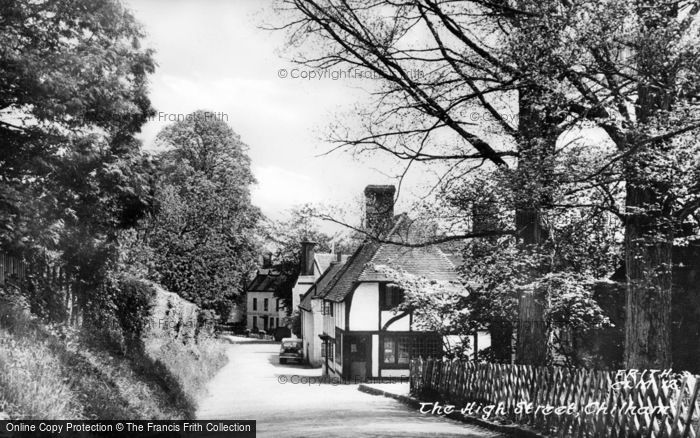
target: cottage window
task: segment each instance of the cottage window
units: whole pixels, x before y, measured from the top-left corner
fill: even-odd
[[[270,299],[266,298],[264,300],[264,311],[268,311],[269,304],[269,300]]]
[[[386,364],[394,364],[396,361],[396,341],[392,337],[388,337],[384,339],[384,352],[383,356],[384,358],[383,362]]]
[[[257,328],[257,317],[255,316],[254,315],[252,321],[254,322],[252,323],[253,327],[253,328]]]
[[[257,298],[253,298],[253,310],[256,311],[257,311]]]
[[[410,355],[413,357],[441,357],[443,354],[443,348],[442,339],[440,335],[436,333],[424,333],[414,338],[410,345]]]
[[[407,340],[397,342],[397,364],[409,364],[409,349],[408,340]]]
[[[442,356],[442,341],[439,335],[432,333],[418,333],[411,335],[385,335],[383,339],[382,362],[385,366],[405,368],[412,357],[438,357]]]
[[[394,284],[383,284],[380,290],[380,306],[381,310],[391,310],[395,308],[399,305],[404,301],[404,292],[401,288]]]
[[[410,347],[410,338],[406,337],[388,336],[384,340],[384,346],[383,363],[391,365],[408,365],[410,357],[409,353]]]
[[[334,359],[334,353],[335,341],[331,339],[324,341],[322,351],[322,357],[325,358],[327,357],[329,361],[333,361]]]
[[[324,301],[323,304],[322,314],[325,315],[333,316],[333,303],[328,301]]]

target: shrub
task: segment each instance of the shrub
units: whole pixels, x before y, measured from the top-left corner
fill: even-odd
[[[119,275],[108,280],[88,303],[85,312],[86,316],[83,327],[85,332],[90,334],[89,338],[92,344],[100,347],[131,354],[142,350],[141,338],[149,321],[155,289],[149,282],[127,275]]]
[[[155,288],[148,282],[130,276],[126,276],[121,278],[118,284],[119,292],[115,298],[117,317],[121,327],[130,343],[135,343],[143,336],[145,327],[148,324],[155,294]]]

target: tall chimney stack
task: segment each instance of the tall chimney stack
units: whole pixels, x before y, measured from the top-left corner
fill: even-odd
[[[394,208],[394,198],[396,190],[393,185],[369,185],[364,189],[365,201],[365,228],[371,234],[377,236],[387,232],[393,224]]]
[[[272,267],[272,253],[270,252],[266,252],[263,256],[262,268],[264,269],[268,269]]]
[[[315,247],[316,243],[309,241],[301,241],[300,268],[300,275],[305,276],[309,275],[313,275],[313,268],[315,252]]]

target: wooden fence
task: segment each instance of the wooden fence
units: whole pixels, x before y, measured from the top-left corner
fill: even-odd
[[[8,280],[25,278],[26,273],[26,266],[24,262],[17,258],[2,252],[0,252],[0,285],[4,284]]]
[[[689,373],[671,375],[662,372],[655,374],[589,370],[558,367],[539,367],[431,359],[413,359],[411,363],[410,387],[413,395],[426,402],[443,401],[454,405],[456,410],[471,406],[473,415],[483,418],[485,406],[495,406],[500,409],[490,412],[518,424],[526,425],[548,435],[560,437],[665,437],[700,438],[700,401],[698,395],[700,388],[699,378]],[[474,412],[480,406],[482,410]]]

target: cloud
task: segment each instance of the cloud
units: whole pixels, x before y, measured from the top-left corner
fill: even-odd
[[[253,203],[262,209],[263,213],[275,219],[281,218],[285,211],[295,206],[307,203],[318,203],[327,198],[322,187],[317,184],[310,176],[273,165],[271,166],[253,166],[253,172],[259,183],[252,190]]]

